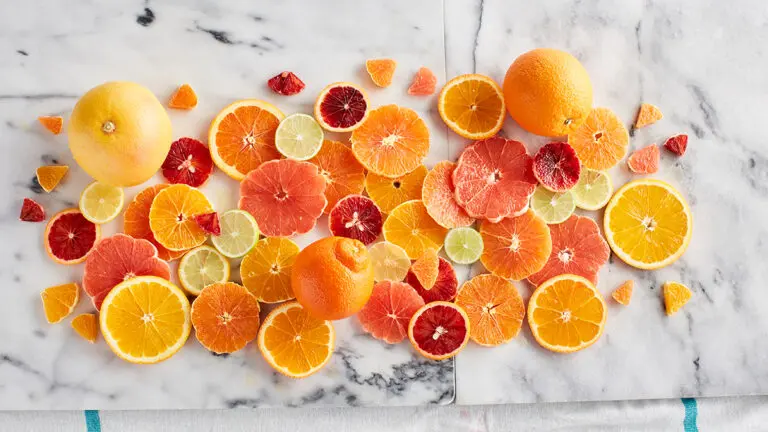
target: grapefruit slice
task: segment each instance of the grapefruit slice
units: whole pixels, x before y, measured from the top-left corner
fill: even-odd
[[[650,125],[662,119],[663,115],[659,108],[651,104],[646,103],[642,103],[638,111],[638,112],[634,126],[636,130]]]
[[[593,284],[597,284],[597,274],[600,268],[609,261],[610,251],[608,244],[602,236],[597,225],[591,218],[572,214],[564,223],[549,226],[552,243],[552,248],[548,260],[542,269],[528,277],[528,281],[537,286],[549,279],[564,274],[573,274],[587,279]]]
[[[451,301],[457,296],[458,282],[454,267],[445,259],[439,257],[437,277],[431,288],[426,288],[420,281],[411,268],[406,276],[405,281],[414,288],[419,295],[423,298],[426,303],[431,303],[437,301]]]
[[[627,280],[614,290],[611,295],[614,300],[619,303],[626,306],[630,305],[631,297],[633,292],[634,280]]]
[[[327,184],[325,192],[325,196],[328,202],[324,212],[328,214],[338,201],[345,196],[363,193],[366,176],[364,167],[358,162],[349,146],[337,141],[325,140],[318,154],[309,161],[318,167]]]
[[[183,84],[178,87],[171,97],[168,104],[169,108],[175,109],[190,110],[197,106],[198,98],[195,92],[189,84]]]
[[[466,148],[460,156],[452,177],[455,188],[455,199],[470,217],[486,219],[492,222],[497,222],[506,217],[518,216],[527,210],[530,197],[534,191],[537,181],[533,174],[533,159],[529,156],[523,143],[498,137],[495,137],[476,142]]]
[[[316,165],[307,162],[282,159],[266,162],[249,173],[240,185],[240,193],[239,208],[248,212],[254,217],[261,232],[266,236],[290,236],[308,232],[315,226],[317,218],[322,214],[327,202],[325,195],[326,182]]]
[[[370,104],[366,95],[362,88],[354,84],[346,82],[338,82],[329,85],[321,91],[316,101],[314,108],[315,117],[320,125],[326,130],[334,132],[349,132],[358,128],[367,119]]]
[[[170,186],[166,184],[158,184],[146,188],[139,193],[126,208],[124,215],[123,233],[138,239],[144,239],[150,241],[157,249],[159,258],[167,261],[171,261],[176,259],[183,255],[186,251],[170,251],[160,244],[155,238],[150,228],[149,215],[151,205],[156,195],[162,190]]]
[[[373,243],[381,234],[383,223],[382,213],[376,205],[370,198],[360,195],[351,195],[339,200],[329,214],[329,229],[333,235],[355,239],[360,241],[366,245]]]
[[[194,187],[199,187],[203,185],[213,172],[213,161],[209,149],[201,142],[192,138],[183,137],[173,142],[166,158],[161,167],[163,176],[170,184],[177,184],[181,183]]]
[[[434,94],[436,89],[437,78],[433,72],[427,67],[421,67],[414,76],[411,84],[408,90],[408,95],[421,96],[426,96]]]
[[[375,338],[390,344],[395,344],[404,340],[407,336],[407,331],[409,323],[414,314],[425,304],[423,300],[409,284],[401,282],[383,281],[374,285],[372,294],[367,304],[358,312],[357,317],[364,331],[370,334]]]
[[[396,207],[404,202],[412,200],[421,199],[421,194],[423,183],[428,171],[425,166],[421,165],[409,173],[399,177],[393,178],[378,175],[374,173],[369,173],[365,179],[365,189],[368,195],[384,213],[389,213]]]
[[[67,173],[69,169],[69,167],[65,165],[55,165],[53,166],[41,166],[36,171],[36,179],[45,192],[49,192],[53,191]]]
[[[278,237],[268,237],[258,241],[252,250],[243,258],[240,268],[240,274],[243,285],[262,303],[279,303],[295,298],[291,285],[291,271],[296,258],[300,250],[298,245],[289,239]]]
[[[436,283],[438,276],[439,258],[436,251],[432,249],[427,249],[421,257],[414,261],[409,270],[415,277],[418,282],[426,289],[431,289]]]
[[[385,220],[382,231],[386,240],[403,248],[411,259],[416,259],[422,256],[427,249],[439,250],[442,246],[448,230],[439,225],[431,218],[420,200],[412,200],[404,203],[395,208]]]
[[[24,198],[20,212],[19,220],[25,222],[42,222],[45,218],[45,212],[43,208],[40,204],[33,200],[28,198]]]
[[[583,167],[595,170],[606,170],[616,165],[626,155],[629,141],[629,135],[627,129],[618,117],[610,110],[606,108],[594,108],[583,123],[574,131],[568,135],[568,142],[574,149]]]
[[[397,64],[395,60],[389,59],[368,59],[365,64],[366,70],[374,83],[379,87],[385,88],[391,85]]]
[[[191,322],[194,328],[197,340],[209,351],[219,354],[235,352],[243,348],[257,336],[260,321],[258,301],[241,285],[231,282],[222,283],[218,282],[205,287],[191,305]]]
[[[664,147],[671,152],[678,156],[682,156],[686,151],[687,147],[688,137],[686,134],[678,134],[667,139],[664,144]]]
[[[89,221],[76,209],[69,209],[60,212],[52,217],[46,227],[44,235],[45,248],[49,256],[57,263],[68,265],[76,264],[84,261],[100,237],[100,226]]]
[[[51,324],[60,322],[61,320],[70,315],[76,306],[79,300],[79,288],[77,284],[73,283],[68,283],[47,288],[40,293],[47,322]]]
[[[455,197],[455,189],[452,176],[456,166],[456,164],[449,161],[441,161],[434,166],[425,177],[421,193],[421,197],[429,215],[440,225],[448,229],[468,226],[474,223],[475,219],[469,216],[462,207],[457,204]]]
[[[541,147],[534,157],[533,164],[533,171],[536,178],[541,184],[545,188],[553,192],[564,192],[574,187],[577,183],[579,179],[581,171],[580,163],[575,151],[568,143],[562,142],[552,142]]]
[[[133,238],[124,234],[117,234],[100,241],[94,248],[86,260],[83,275],[83,287],[85,291],[91,298],[95,307],[99,310],[105,297],[114,286],[126,280],[139,276],[156,276],[170,281],[170,270],[169,265],[158,257],[156,248],[147,240]]]
[[[427,304],[418,310],[410,320],[408,332],[410,341],[417,352],[432,360],[443,360],[453,357],[465,347],[470,337],[470,321],[465,311],[459,306],[453,303],[439,301]]]
[[[63,118],[60,116],[39,116],[38,119],[39,123],[46,129],[53,134],[56,135],[60,134],[62,129],[63,123]]]
[[[483,240],[484,249],[480,259],[485,268],[500,277],[516,280],[521,280],[541,270],[545,265],[552,250],[552,241],[550,237],[550,229],[543,220],[532,212],[528,211],[521,216],[505,219],[497,223],[483,222],[480,227],[480,233]]]
[[[98,335],[98,318],[95,314],[87,313],[83,313],[72,319],[71,326],[77,334],[87,341],[92,344],[95,343]]]
[[[497,346],[508,342],[518,335],[525,317],[525,306],[523,300],[514,284],[506,279],[490,274],[480,274],[463,284],[455,303],[465,310],[470,322],[470,336],[473,341],[483,346]]]
[[[441,118],[448,127],[462,137],[475,140],[489,138],[499,132],[506,116],[504,97],[501,89],[498,84],[489,77],[478,74],[465,74],[451,79],[441,90],[438,101],[438,107]]]
[[[627,166],[633,173],[640,174],[652,174],[658,172],[660,159],[660,152],[658,147],[655,143],[632,152],[627,161]]]
[[[194,220],[195,216],[212,212],[213,208],[205,195],[197,189],[183,184],[175,184],[158,192],[151,205],[149,215],[149,223],[151,231],[157,241],[167,249],[177,251],[187,250],[200,245],[206,240],[207,236]]]

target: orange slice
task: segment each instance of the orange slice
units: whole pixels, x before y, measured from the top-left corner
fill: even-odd
[[[281,158],[280,154],[275,145],[275,133],[279,124],[286,116],[275,106],[264,101],[252,99],[236,101],[222,110],[213,121],[209,130],[209,147],[213,161],[224,172],[235,180],[242,180],[246,174],[266,161]]]
[[[424,165],[420,165],[409,173],[399,177],[391,178],[373,173],[369,173],[365,179],[365,189],[368,195],[381,210],[386,213],[390,212],[399,205],[407,201],[421,199],[421,195],[423,183],[428,171]]]
[[[51,192],[61,181],[68,171],[69,167],[65,165],[55,165],[53,166],[41,166],[36,171],[36,177],[38,182],[45,192]]]
[[[55,135],[60,134],[62,129],[63,123],[63,118],[60,116],[39,116],[38,120],[46,129]]]
[[[289,302],[278,307],[271,312],[264,321],[258,334],[258,346],[265,360],[277,371],[287,376],[295,378],[304,378],[320,370],[330,359],[333,352],[335,341],[335,331],[331,323],[311,317],[298,302]]]
[[[218,354],[235,352],[243,348],[257,336],[259,325],[259,305],[257,300],[241,285],[231,282],[222,283],[218,282],[205,287],[192,304],[190,314],[196,337],[201,344],[210,351]]]
[[[153,186],[148,187],[135,196],[131,203],[127,206],[124,215],[124,219],[123,230],[125,234],[138,239],[144,239],[150,241],[157,249],[159,258],[166,261],[172,261],[184,255],[185,251],[170,251],[160,244],[155,238],[151,230],[149,220],[149,214],[153,200],[160,191],[170,186],[166,184],[158,184]]]
[[[414,261],[410,268],[410,272],[414,275],[423,288],[430,291],[434,286],[438,278],[439,262],[439,258],[435,249],[427,249],[421,257]]]
[[[199,226],[193,218],[197,215],[209,213],[214,211],[206,196],[199,190],[183,184],[176,184],[161,190],[154,199],[150,208],[149,217],[150,228],[157,241],[166,248],[173,251],[187,250],[200,245],[206,240],[207,235]]]
[[[461,136],[469,139],[478,140],[488,138],[496,134],[502,127],[506,114],[504,99],[502,91],[498,84],[488,77],[480,74],[465,74],[452,79],[441,90],[438,101],[438,109],[441,117],[448,127]]]
[[[480,227],[480,233],[483,240],[484,249],[480,259],[485,268],[495,275],[505,278],[516,280],[521,280],[541,270],[547,262],[552,249],[552,241],[550,235],[550,229],[542,219],[529,210],[521,216],[503,219],[497,223],[483,222]]]
[[[514,338],[520,331],[525,314],[525,306],[522,298],[513,283],[496,275],[488,274],[480,274],[463,284],[456,299],[456,304],[465,310],[470,322],[470,336],[473,341],[484,346],[497,346],[508,342]]]
[[[389,59],[370,59],[365,62],[366,69],[374,84],[380,87],[384,88],[391,85],[397,64],[395,60]]]
[[[356,159],[350,147],[339,141],[325,140],[320,150],[316,156],[308,161],[318,167],[326,182],[325,196],[328,202],[323,213],[328,214],[339,200],[349,195],[360,194],[364,191],[365,175],[365,169]]]
[[[643,103],[640,107],[637,116],[634,126],[636,130],[643,127],[648,126],[662,119],[663,115],[659,108],[651,104]]]
[[[198,100],[197,96],[193,89],[187,84],[183,84],[177,89],[171,97],[168,104],[169,108],[178,109],[189,110],[197,106]]]
[[[692,293],[689,288],[682,284],[677,282],[666,282],[663,286],[663,294],[665,305],[666,313],[669,317],[674,314],[688,302],[692,296]]]
[[[96,340],[98,335],[98,318],[96,314],[84,313],[77,316],[71,321],[71,325],[75,332],[84,339],[93,344]]]
[[[587,117],[583,124],[576,130],[568,135],[568,142],[573,148],[584,167],[595,170],[606,170],[616,165],[627,153],[629,141],[629,135],[627,129],[618,117],[610,110],[606,108],[594,108]]]
[[[529,301],[528,312],[528,323],[535,338],[541,346],[552,351],[564,353],[576,352],[595,343],[603,333],[607,314],[603,297],[590,281],[580,276],[565,274],[553,278],[540,285],[534,292]]]
[[[75,283],[68,283],[47,288],[41,292],[41,297],[44,309],[46,320],[51,324],[59,322],[66,317],[73,311],[79,300],[79,286]]]
[[[393,209],[385,221],[382,229],[385,240],[403,248],[411,259],[416,259],[420,257],[429,249],[437,251],[441,248],[448,230],[435,222],[427,212],[421,200],[413,200],[404,203]]]
[[[376,174],[391,178],[400,177],[414,170],[421,165],[429,150],[429,131],[424,121],[411,109],[394,105],[386,105],[371,111],[363,124],[352,133],[350,140],[355,156],[365,168]]]
[[[264,303],[277,303],[293,299],[295,296],[291,287],[291,271],[296,258],[300,250],[299,246],[289,239],[282,237],[268,237],[258,241],[252,250],[243,258],[240,268],[241,279],[243,284],[255,298]]]
[[[627,280],[614,290],[611,295],[614,300],[619,303],[626,306],[630,305],[631,297],[633,292],[634,280]]]

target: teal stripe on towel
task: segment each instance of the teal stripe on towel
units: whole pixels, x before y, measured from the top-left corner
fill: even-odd
[[[84,412],[86,423],[86,432],[101,432],[101,426],[99,414],[99,411],[95,410],[85,410]]]
[[[697,421],[697,416],[698,412],[696,399],[692,398],[685,398],[681,399],[685,409],[685,415],[683,423],[684,429],[685,432],[698,432]]]

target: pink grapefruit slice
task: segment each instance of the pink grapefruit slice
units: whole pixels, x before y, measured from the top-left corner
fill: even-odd
[[[450,229],[468,226],[474,223],[475,219],[469,216],[461,206],[456,202],[455,193],[455,189],[452,176],[456,166],[455,163],[448,161],[441,161],[434,166],[427,174],[424,180],[422,188],[422,200],[426,208],[429,215],[440,225]]]
[[[386,280],[374,285],[371,297],[364,307],[358,312],[357,317],[364,331],[370,334],[375,338],[390,344],[395,344],[404,340],[407,336],[408,325],[415,312],[425,305],[424,301],[409,284],[401,282],[394,282]]]

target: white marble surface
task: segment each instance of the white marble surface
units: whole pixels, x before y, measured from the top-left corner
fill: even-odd
[[[596,106],[609,106],[630,126],[640,102],[656,103],[666,115],[661,122],[635,133],[630,142],[633,150],[683,131],[691,136],[687,154],[679,160],[663,149],[659,177],[678,187],[690,202],[694,220],[693,238],[686,254],[676,264],[655,272],[633,270],[614,257],[600,272],[598,288],[606,297],[621,281],[632,277],[636,283],[631,306],[623,307],[610,300],[605,335],[592,347],[577,354],[559,355],[540,349],[526,326],[520,336],[502,348],[486,349],[471,344],[457,359],[457,404],[467,404],[603,400],[768,393],[768,326],[766,276],[768,189],[768,146],[765,141],[766,102],[768,95],[765,48],[768,43],[768,8],[764,2],[747,0],[729,2],[672,0],[651,2],[642,0],[577,2],[561,0],[543,2],[490,0],[446,3],[447,75],[477,71],[502,81],[508,65],[521,53],[541,45],[564,49],[579,57],[592,77]],[[665,280],[681,280],[693,289],[693,300],[672,318],[664,315],[660,287]],[[547,140],[524,134],[510,118],[504,128],[505,135],[523,140],[532,152]],[[623,165],[610,171],[617,187],[630,177]],[[520,282],[519,289],[527,300],[530,286]]]
[[[82,266],[65,267],[53,264],[40,246],[44,224],[19,223],[17,219],[21,198],[28,196],[40,201],[49,214],[74,205],[88,179],[69,155],[65,134],[54,137],[37,125],[36,116],[48,114],[68,115],[79,94],[107,80],[132,80],[146,85],[165,101],[179,83],[189,82],[199,94],[200,104],[193,112],[171,112],[175,136],[206,137],[211,118],[233,99],[260,98],[271,101],[285,112],[309,112],[320,89],[333,81],[350,80],[366,86],[374,105],[396,102],[418,110],[428,122],[434,138],[428,162],[445,159],[446,130],[433,110],[433,99],[406,96],[411,76],[421,66],[428,66],[445,82],[442,1],[414,2],[403,0],[364,5],[354,1],[319,2],[183,1],[94,3],[82,0],[63,2],[38,0],[0,6],[0,138],[5,154],[0,160],[0,237],[3,241],[0,256],[0,409],[139,409],[285,406],[412,405],[450,403],[454,397],[454,361],[436,363],[422,359],[405,343],[391,347],[367,337],[353,319],[335,323],[338,346],[330,364],[320,374],[296,382],[271,371],[253,344],[229,357],[217,357],[204,350],[192,336],[183,350],[172,359],[154,366],[133,366],[114,357],[102,340],[91,346],[74,334],[67,319],[56,326],[45,323],[38,292],[48,286],[81,278]],[[399,60],[395,83],[387,90],[374,89],[363,68],[365,59],[386,55]],[[50,194],[41,193],[32,181],[36,167],[57,161],[73,168],[64,184]],[[218,211],[236,207],[237,183],[220,174],[204,188]],[[291,98],[272,94],[265,80],[284,70],[294,70],[308,85],[304,92]],[[326,219],[320,219],[317,232],[296,239],[303,247],[326,230]],[[121,219],[105,226],[105,233],[115,232],[122,223]],[[91,305],[83,298],[76,312],[90,311]],[[141,188],[127,189],[126,198],[131,199]]]

